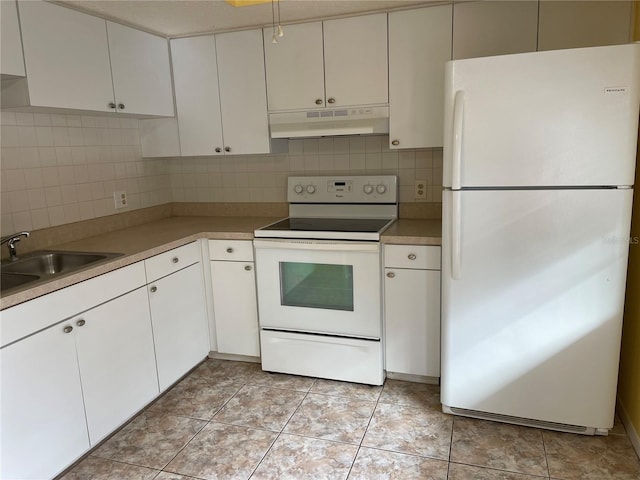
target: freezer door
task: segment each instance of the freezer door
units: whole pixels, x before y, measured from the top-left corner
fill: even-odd
[[[611,429],[613,422],[630,228],[632,190],[596,189],[592,190],[510,191],[481,191],[445,192],[443,207],[442,307],[442,402],[446,406],[565,424]],[[451,232],[459,237],[459,249],[451,247],[457,243]]]
[[[449,62],[446,69],[445,96],[444,187],[465,187],[607,185],[633,185],[635,163],[640,95],[640,44],[562,50],[470,59]]]

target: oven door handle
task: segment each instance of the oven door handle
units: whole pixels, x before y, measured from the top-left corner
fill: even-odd
[[[353,252],[376,253],[380,252],[380,244],[377,242],[337,242],[318,240],[288,240],[284,241],[280,240],[261,240],[256,239],[253,241],[255,249],[300,250],[304,250],[340,252]]]

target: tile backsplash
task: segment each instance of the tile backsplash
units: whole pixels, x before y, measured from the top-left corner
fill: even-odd
[[[289,150],[287,154],[273,155],[225,156],[173,159],[168,166],[171,178],[172,202],[286,202],[286,191],[287,177],[293,175],[340,175],[393,174],[399,176],[399,189],[400,202],[414,202],[414,185],[416,179],[425,180],[428,187],[426,202],[440,202],[442,179],[442,149],[388,150],[388,135],[371,136],[330,137],[289,140]]]
[[[0,116],[1,232],[5,234],[20,230],[35,230],[173,202],[286,202],[286,178],[292,175],[333,175],[394,174],[399,176],[401,203],[414,203],[414,180],[425,180],[427,187],[427,199],[420,202],[440,202],[442,174],[442,149],[388,150],[388,136],[332,137],[290,140],[288,154],[148,159],[142,157],[138,120],[120,117],[11,112],[2,111]],[[127,191],[129,207],[119,210],[114,209],[113,191]]]
[[[35,230],[100,217],[130,210],[164,204],[171,202],[171,188],[166,159],[142,159],[137,119],[95,116],[9,112],[3,111],[0,118],[1,172],[1,234],[22,230]],[[113,191],[127,191],[129,209],[115,210]]]

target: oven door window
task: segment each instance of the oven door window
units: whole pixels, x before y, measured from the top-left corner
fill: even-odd
[[[281,305],[349,311],[354,311],[353,294],[353,266],[346,265],[288,262],[280,262],[280,277]]]

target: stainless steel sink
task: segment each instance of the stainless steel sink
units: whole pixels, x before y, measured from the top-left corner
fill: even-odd
[[[72,272],[105,260],[123,255],[119,253],[92,252],[57,251],[41,251],[26,255],[14,261],[7,261],[0,264],[1,279],[0,288],[2,292],[40,280],[49,279],[55,276]]]
[[[18,287],[31,282],[38,280],[40,277],[36,275],[18,274],[1,272],[0,277],[0,290],[3,291]]]

